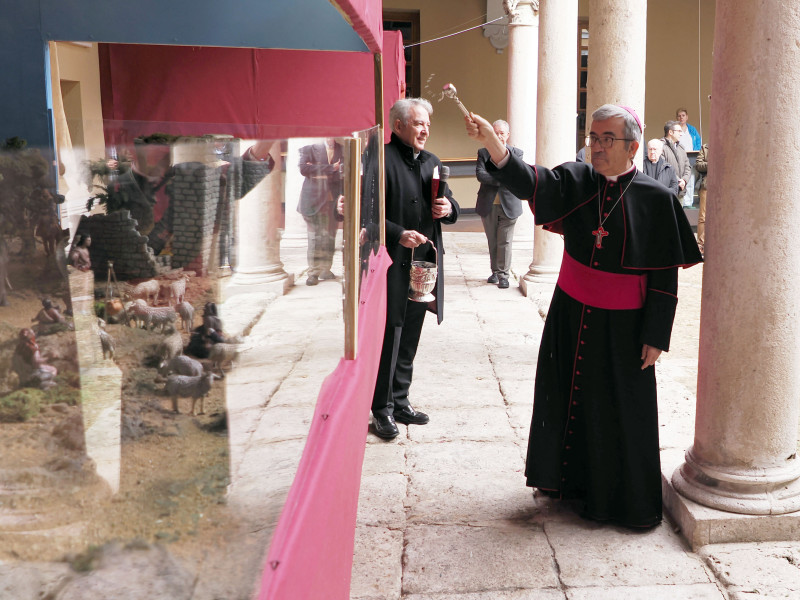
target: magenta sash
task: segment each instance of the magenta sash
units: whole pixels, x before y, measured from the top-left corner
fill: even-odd
[[[643,307],[646,294],[646,275],[634,275],[611,273],[590,268],[580,263],[564,252],[557,285],[568,295],[579,302],[602,309],[617,310],[639,309]]]

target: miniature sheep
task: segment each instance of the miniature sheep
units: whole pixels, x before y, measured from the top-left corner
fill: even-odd
[[[216,377],[212,371],[204,374],[196,376],[176,375],[170,375],[167,380],[164,390],[166,395],[171,396],[173,412],[178,413],[178,398],[183,397],[192,398],[191,415],[204,414],[204,398],[211,388],[213,379]],[[200,413],[195,413],[195,407],[198,400],[200,400]]]
[[[168,362],[173,358],[183,353],[183,340],[180,332],[176,332],[164,338],[157,348],[157,354],[161,361],[162,362]]]
[[[233,360],[238,356],[241,346],[236,344],[220,342],[212,345],[209,351],[209,358],[212,363],[213,368],[216,368],[220,373],[224,374],[224,371],[222,367],[223,363],[229,362],[232,365]]]
[[[175,306],[175,310],[181,319],[184,331],[190,332],[193,326],[194,318],[194,307],[189,302],[183,301]]]
[[[103,359],[109,358],[113,360],[115,351],[115,345],[113,337],[104,329],[106,323],[103,319],[99,319],[98,324],[99,328],[98,333],[101,345],[103,355]]]
[[[143,326],[146,330],[154,329],[158,326],[163,333],[166,326],[172,324],[177,318],[177,314],[172,307],[153,307],[142,304],[137,301],[127,305],[128,316],[134,318],[137,327]]]
[[[172,374],[191,376],[195,376],[202,375],[203,371],[203,367],[200,362],[186,355],[178,355],[167,361],[162,361],[158,369],[160,375],[165,376]]]
[[[160,286],[158,280],[152,279],[133,286],[128,292],[131,297],[136,299],[140,298],[154,305],[157,303]]]
[[[186,285],[190,278],[186,275],[182,275],[179,279],[170,283],[169,288],[169,305],[183,303],[185,299]]]
[[[177,314],[172,310],[167,311],[160,311],[151,313],[150,318],[148,323],[148,327],[152,327],[154,331],[157,327],[160,332],[175,331],[175,327],[174,324],[177,318]],[[162,307],[166,309],[170,307]]]

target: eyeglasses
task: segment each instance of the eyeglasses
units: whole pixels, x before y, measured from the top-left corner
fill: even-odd
[[[591,147],[598,143],[602,149],[606,149],[611,147],[615,141],[621,140],[624,141],[637,141],[633,139],[623,138],[617,138],[613,136],[597,136],[593,134],[586,135],[585,142],[586,146]]]
[[[681,129],[673,129],[672,131],[676,133],[681,133],[684,131]]]

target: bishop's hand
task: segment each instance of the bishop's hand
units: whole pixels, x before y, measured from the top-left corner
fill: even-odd
[[[493,162],[497,164],[503,160],[507,155],[508,151],[504,143],[499,139],[492,126],[485,118],[470,112],[469,116],[465,116],[466,131],[469,137],[482,143],[488,151]]]

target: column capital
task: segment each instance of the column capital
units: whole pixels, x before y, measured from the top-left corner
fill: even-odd
[[[509,25],[534,25],[534,18],[538,15],[539,7],[539,0],[503,0],[503,8],[509,18]]]

